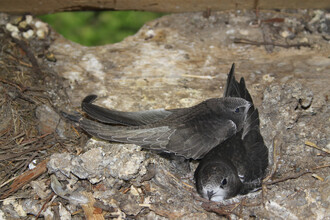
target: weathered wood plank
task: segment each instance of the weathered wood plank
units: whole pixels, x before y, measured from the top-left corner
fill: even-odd
[[[256,9],[254,8],[264,9],[302,8],[308,9],[319,8],[330,8],[330,0],[289,0],[291,1],[283,0],[279,0],[275,1],[271,0],[207,0],[203,1],[197,0],[170,0],[166,1],[160,0],[142,0],[138,1],[134,0],[74,0],[70,1],[66,0],[0,0],[0,11],[8,13],[22,13],[43,14],[67,11],[101,10],[135,10],[142,11],[165,12],[184,12],[203,11],[210,10],[214,11],[236,9]]]

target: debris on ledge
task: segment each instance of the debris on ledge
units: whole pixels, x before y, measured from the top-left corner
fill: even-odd
[[[0,13],[0,42],[3,46],[0,55],[0,141],[1,145],[0,162],[0,189],[1,199],[0,218],[19,218],[32,216],[50,219],[62,217],[66,219],[96,218],[205,219],[214,219],[228,216],[234,219],[249,217],[295,219],[307,218],[320,219],[330,218],[329,197],[330,193],[329,158],[329,80],[330,68],[329,49],[329,13],[321,10],[312,11],[304,10],[287,11],[283,10],[254,13],[247,11],[225,12],[212,12],[208,18],[201,13],[189,13],[168,15],[148,23],[136,34],[116,44],[96,47],[84,47],[66,40],[44,24],[31,17],[19,18]],[[218,204],[205,202],[197,195],[192,176],[199,161],[190,161],[187,169],[186,164],[176,164],[166,156],[142,149],[138,146],[105,142],[91,138],[61,118],[60,111],[80,111],[80,101],[88,94],[98,94],[97,104],[110,108],[126,111],[132,111],[162,108],[174,108],[191,106],[208,98],[222,96],[227,72],[233,62],[237,65],[237,77],[244,77],[248,88],[260,113],[261,130],[271,154],[270,174],[262,190]],[[37,35],[39,29],[43,30],[44,35]]]

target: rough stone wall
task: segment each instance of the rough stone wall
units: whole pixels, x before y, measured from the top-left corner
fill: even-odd
[[[82,99],[89,94],[95,94],[99,96],[97,104],[110,108],[126,111],[133,111],[160,108],[174,108],[191,106],[209,98],[222,96],[227,74],[232,63],[236,62],[236,78],[244,77],[248,88],[260,113],[262,134],[270,151],[271,162],[269,172],[277,165],[271,180],[283,179],[283,181],[266,186],[264,190],[236,199],[230,202],[242,201],[231,213],[232,218],[244,217],[295,219],[323,219],[330,218],[329,199],[329,167],[320,168],[324,165],[329,165],[329,136],[330,132],[329,119],[329,93],[330,73],[329,14],[325,12],[301,10],[293,12],[260,12],[258,17],[252,12],[241,11],[212,13],[208,18],[199,13],[190,13],[169,15],[148,23],[136,34],[117,44],[94,47],[83,47],[65,39],[53,32],[51,36],[54,40],[48,49],[55,55],[57,62],[47,62],[48,67],[67,80],[63,88],[69,94],[70,105],[61,108],[66,111],[78,110]],[[63,199],[71,203],[60,209],[72,213],[78,209],[74,204],[84,201],[89,197],[84,194],[85,190],[103,204],[102,209],[116,217],[133,216],[140,218],[161,218],[203,219],[218,218],[216,214],[205,211],[200,200],[195,195],[194,183],[191,177],[197,162],[191,161],[191,171],[184,174],[176,169],[166,158],[132,145],[120,145],[97,140],[90,140],[87,144],[81,146],[83,153],[78,156],[70,152],[53,154],[48,165],[49,173],[54,175],[52,179],[53,189]],[[37,213],[30,204],[37,204],[33,198],[24,201],[25,213]],[[315,143],[321,150],[305,145],[306,141]],[[219,213],[220,208],[214,205],[209,209]],[[65,193],[60,190],[66,180],[67,184]],[[301,176],[297,175],[306,170],[311,172]],[[61,106],[62,100],[57,100],[55,105]],[[275,159],[273,156],[273,143],[275,143]]]

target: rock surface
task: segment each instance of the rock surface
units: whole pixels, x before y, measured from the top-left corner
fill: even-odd
[[[330,150],[330,119],[329,108],[330,58],[329,30],[324,24],[329,24],[329,13],[322,11],[313,11],[302,10],[297,12],[260,12],[258,19],[254,13],[241,11],[212,13],[207,19],[200,13],[190,13],[169,15],[148,23],[136,34],[117,44],[94,47],[83,47],[68,41],[55,33],[51,36],[54,40],[49,49],[55,54],[57,62],[46,62],[50,68],[69,81],[69,85],[65,89],[69,96],[72,105],[65,105],[64,111],[78,110],[82,99],[89,94],[97,94],[99,97],[96,103],[106,107],[124,111],[132,111],[162,108],[188,107],[209,98],[222,96],[227,74],[232,63],[236,62],[236,77],[245,77],[247,86],[260,113],[261,128],[266,144],[270,149],[270,173],[276,163],[276,169],[270,181],[284,178],[283,181],[265,186],[262,197],[260,192],[239,198],[241,204],[231,211],[224,212],[219,205],[207,210],[195,194],[194,182],[191,177],[198,162],[194,161],[190,162],[191,170],[184,175],[166,158],[133,145],[115,144],[93,139],[80,146],[82,152],[78,155],[71,152],[53,154],[48,165],[49,170],[65,187],[69,197],[75,192],[81,193],[88,191],[101,204],[102,210],[107,211],[106,217],[127,217],[134,216],[140,219],[180,218],[185,219],[209,219],[220,218],[214,212],[230,215],[234,219],[242,218],[317,219],[329,219],[330,184],[329,167],[319,168],[330,163],[329,154],[324,151]],[[67,204],[62,213],[77,211],[77,205]],[[321,150],[305,145],[306,141],[315,143]],[[6,213],[9,205],[14,204],[7,202],[1,212]],[[249,44],[234,43],[249,39]],[[305,169],[311,172],[298,177]],[[273,142],[275,146],[275,158],[273,158]],[[62,100],[58,100],[56,105],[61,105]],[[269,43],[265,48],[264,41]],[[30,204],[35,200],[29,199]]]

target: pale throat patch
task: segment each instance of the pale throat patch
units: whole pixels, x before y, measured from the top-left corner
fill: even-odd
[[[207,199],[208,199],[208,195],[207,192],[209,191],[213,191],[214,194],[212,195],[211,200],[212,201],[216,202],[223,201],[227,196],[227,191],[225,189],[221,188],[218,186],[209,186],[211,185],[204,187],[202,191],[203,193],[203,197]]]

